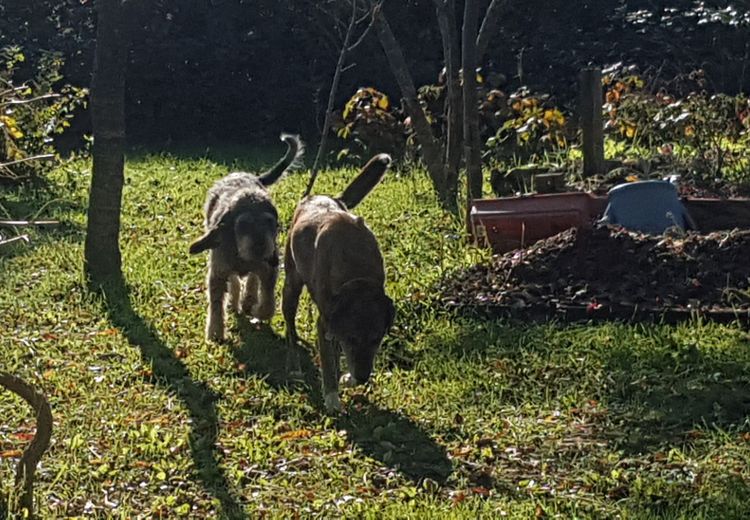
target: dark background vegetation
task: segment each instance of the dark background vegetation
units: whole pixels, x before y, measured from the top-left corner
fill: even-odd
[[[134,37],[129,62],[127,94],[128,136],[132,144],[223,140],[262,142],[285,130],[315,136],[319,130],[348,10],[341,2],[309,0],[129,0],[137,14],[132,22]],[[732,94],[749,90],[750,19],[745,2],[675,0],[668,2],[641,0],[530,0],[507,3],[483,68],[508,77],[508,90],[523,85],[552,94],[561,105],[570,105],[575,99],[576,73],[582,65],[593,63],[605,66],[617,62],[637,64],[644,75],[664,83],[698,68],[705,70],[707,90]],[[29,72],[47,51],[58,52],[64,58],[63,75],[66,82],[83,87],[90,83],[95,30],[92,0],[1,0],[0,5],[0,47],[19,44],[28,58],[23,65]],[[432,0],[394,0],[385,2],[388,17],[412,67],[417,85],[435,83],[443,63],[440,42]],[[398,99],[398,91],[376,38],[372,34],[352,59],[357,64],[344,73],[338,106],[342,106],[359,86],[373,86]],[[78,117],[73,126],[72,136],[89,130],[87,117]]]

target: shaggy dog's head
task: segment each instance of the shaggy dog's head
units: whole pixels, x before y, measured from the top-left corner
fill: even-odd
[[[264,260],[270,260],[274,257],[276,250],[276,241],[278,233],[278,217],[276,209],[268,198],[255,193],[245,193],[241,190],[233,194],[232,199],[223,204],[217,204],[209,217],[209,223],[203,236],[194,242],[190,248],[190,253],[195,254],[208,249],[223,247],[236,250],[237,256],[243,261]]]

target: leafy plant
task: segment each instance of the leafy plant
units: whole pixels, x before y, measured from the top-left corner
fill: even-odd
[[[495,135],[487,140],[487,146],[496,156],[511,155],[534,156],[568,147],[568,120],[561,110],[552,104],[548,95],[532,95],[527,88],[523,87],[510,95],[507,101],[510,112]]]
[[[685,77],[698,89],[682,97],[670,93],[665,86],[658,89],[649,88],[645,80],[633,72],[632,67],[620,71],[611,70],[604,76],[605,100],[604,110],[608,118],[606,127],[611,137],[652,150],[658,150],[685,164],[696,177],[706,179],[720,178],[729,173],[735,174],[743,170],[750,160],[747,148],[750,123],[750,106],[746,97],[721,94],[709,95],[702,87],[702,73],[697,71]],[[684,85],[675,86],[679,91]]]
[[[54,157],[55,151],[53,138],[69,127],[75,110],[85,104],[87,90],[68,85],[58,86],[64,80],[60,72],[64,62],[59,55],[50,53],[39,60],[37,69],[29,79],[18,81],[19,70],[27,58],[19,47],[6,47],[0,51],[0,178],[17,179],[39,174],[45,169],[42,160]]]
[[[364,87],[359,89],[346,103],[342,112],[340,121],[334,127],[338,136],[344,140],[352,141],[364,152],[387,152],[397,156],[403,155],[405,136],[405,127],[399,111],[394,109],[387,95],[371,87]],[[345,148],[338,154],[340,159],[352,153],[350,148]]]

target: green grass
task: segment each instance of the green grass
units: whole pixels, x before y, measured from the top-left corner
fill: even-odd
[[[16,217],[35,214],[65,221],[59,229],[33,233],[33,244],[0,251],[0,367],[30,379],[49,395],[55,418],[54,441],[39,470],[36,494],[40,517],[133,518],[282,518],[502,518],[747,518],[750,514],[750,340],[742,329],[697,322],[676,327],[659,326],[528,324],[481,321],[447,315],[432,305],[433,284],[450,269],[482,259],[484,253],[467,248],[461,239],[461,223],[439,212],[422,172],[392,172],[358,210],[379,237],[388,270],[389,292],[397,302],[398,319],[384,346],[371,387],[345,391],[343,416],[329,417],[323,412],[313,352],[307,357],[307,383],[296,386],[285,384],[283,322],[278,315],[269,327],[232,320],[228,345],[209,345],[203,340],[205,258],[187,255],[188,243],[200,233],[205,189],[232,165],[211,154],[203,158],[138,155],[128,160],[122,233],[127,288],[104,299],[86,292],[81,272],[88,165],[77,163],[57,170],[50,189],[9,191],[0,203]],[[33,423],[19,400],[2,392],[0,408],[0,491],[10,493],[14,459]],[[287,223],[307,177],[296,173],[272,189],[283,221]],[[355,174],[351,170],[324,172],[315,188],[318,193],[337,192]],[[305,298],[299,312],[299,333],[313,341],[313,305]],[[236,162],[241,168],[269,164],[280,148],[269,155]]]

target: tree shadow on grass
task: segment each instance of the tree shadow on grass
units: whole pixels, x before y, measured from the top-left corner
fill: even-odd
[[[610,410],[624,426],[624,431],[618,435],[618,443],[628,452],[635,453],[654,449],[667,442],[678,442],[695,435],[700,435],[699,429],[707,427],[726,429],[742,427],[750,416],[750,368],[748,364],[726,358],[722,360],[711,358],[692,346],[673,345],[673,351],[656,350],[650,353],[634,353],[625,349],[614,351],[606,362],[612,383],[607,398],[610,404]],[[729,350],[737,349],[739,360],[742,356],[739,349],[747,349],[749,345],[738,345]]]
[[[224,518],[246,518],[241,503],[233,494],[230,484],[220,465],[216,446],[219,424],[215,403],[219,397],[203,383],[194,381],[185,365],[176,357],[174,353],[159,337],[155,330],[133,308],[128,287],[122,280],[102,287],[99,292],[104,295],[109,318],[113,325],[120,329],[130,343],[139,348],[143,361],[152,367],[154,382],[172,392],[183,402],[189,413],[191,424],[189,443],[198,476],[206,490],[220,502]]]
[[[433,440],[411,419],[401,414],[381,408],[361,395],[354,395],[346,411],[336,419],[336,428],[347,431],[348,441],[368,455],[416,482],[429,478],[443,484],[452,472],[452,466],[445,450]],[[309,392],[311,401],[324,414],[319,370],[311,358],[312,347],[307,343],[297,347],[303,375],[303,381],[292,380],[286,372],[286,361],[289,348],[283,338],[273,332],[272,328],[262,324],[252,324],[246,320],[240,320],[241,347],[234,351],[237,362],[241,364],[247,374],[259,375],[275,388],[305,388],[300,391]]]

